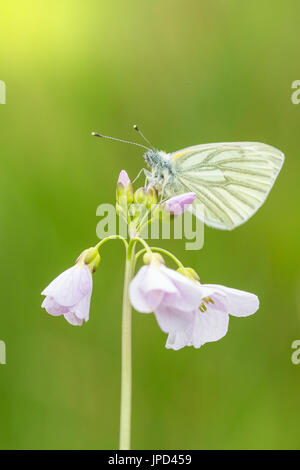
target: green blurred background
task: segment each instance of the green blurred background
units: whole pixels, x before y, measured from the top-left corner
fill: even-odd
[[[262,306],[255,316],[243,319],[231,318],[229,334],[219,342],[207,344],[199,350],[187,348],[177,352],[164,349],[165,338],[152,315],[133,314],[133,416],[132,447],[138,449],[233,449],[300,448],[300,367],[291,363],[291,342],[300,338],[299,205],[299,139],[300,105],[291,104],[291,83],[300,78],[299,45],[300,2],[193,0],[95,1],[62,0],[42,1],[14,0],[1,4],[0,37],[1,77],[7,84],[7,104],[0,106],[1,165],[0,180],[1,202],[1,298],[0,339],[7,343],[7,365],[0,365],[0,448],[5,449],[117,448],[119,423],[121,302],[124,256],[122,244],[116,241],[103,247],[101,264],[95,276],[90,321],[81,328],[71,326],[62,318],[53,318],[42,310],[40,292],[55,276],[70,266],[81,251],[96,242],[96,207],[103,202],[114,202],[116,179],[124,167],[133,178],[143,165],[142,152],[134,147],[97,140],[89,135],[94,130],[118,137],[138,140],[131,125],[137,123],[157,148],[171,151],[197,143],[245,140],[262,141],[280,148],[286,155],[286,163],[265,205],[248,223],[229,233],[206,228],[204,248],[198,252],[184,250],[184,241],[162,242],[187,264],[197,269],[203,282],[218,283],[258,293]]]

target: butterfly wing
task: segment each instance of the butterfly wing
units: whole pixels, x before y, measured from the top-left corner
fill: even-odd
[[[197,211],[197,205],[204,204],[204,222],[209,226],[226,230],[231,230],[247,221],[258,209],[264,202],[282,166],[284,159],[283,153],[274,147],[262,143],[244,142],[222,143],[206,144],[185,148],[169,155],[176,174],[176,186],[166,188],[168,194],[172,195],[184,192],[195,192],[197,196],[191,208],[192,213],[202,219],[203,210]]]

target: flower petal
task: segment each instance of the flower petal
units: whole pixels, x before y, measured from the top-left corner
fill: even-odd
[[[205,295],[210,295],[214,301],[214,297],[223,303],[223,311],[226,310],[226,313],[230,313],[232,315],[241,317],[248,316],[254,314],[258,310],[259,306],[259,301],[258,297],[254,294],[244,291],[226,287],[219,285],[207,284],[202,286],[206,292]]]
[[[161,266],[161,272],[163,273],[170,279],[180,295],[176,297],[165,297],[164,302],[169,305],[173,305],[177,308],[185,311],[189,311],[193,310],[199,306],[203,297],[202,286],[196,282],[192,281],[185,276],[181,274],[174,270],[168,268],[164,266]]]
[[[215,310],[210,309],[205,312],[198,311],[195,316],[195,320],[191,342],[195,348],[199,348],[206,343],[216,341],[220,339],[225,336],[228,330],[229,320],[229,315],[225,313]]]
[[[70,312],[64,314],[65,319],[71,324],[75,326],[82,326],[83,320],[78,318],[74,313]]]
[[[161,266],[157,267],[150,264],[149,266],[145,266],[145,274],[143,279],[143,283],[141,286],[143,293],[146,294],[156,290],[158,291],[162,291],[170,294],[177,293],[177,290],[173,283],[166,274],[165,270],[168,269],[161,265]]]
[[[43,290],[42,295],[45,295],[53,297],[57,303],[63,306],[71,306],[77,303],[92,290],[92,276],[88,266],[75,265],[74,266],[63,272],[56,278]]]
[[[191,346],[191,335],[192,333],[189,328],[188,330],[170,333],[169,333],[165,347],[168,349],[178,350],[181,349],[186,346]]]
[[[142,313],[150,313],[159,305],[164,297],[165,293],[176,294],[177,292],[176,288],[168,278],[161,273],[160,268],[149,265],[150,266],[143,266],[131,282],[129,290],[130,298],[131,303],[136,310]]]
[[[149,305],[145,296],[141,290],[141,286],[145,275],[146,266],[143,266],[136,275],[130,283],[129,290],[130,301],[134,309],[142,313],[149,313],[152,311]]]
[[[42,308],[46,308],[44,309],[50,314],[54,316],[59,316],[67,312],[68,312],[68,307],[62,306],[57,303],[52,297],[47,296],[44,300],[42,304]]]
[[[167,306],[162,304],[154,312],[158,323],[163,332],[169,333],[188,329],[189,327],[193,325],[194,319],[194,312],[190,311],[188,312],[176,309],[177,308]]]
[[[81,319],[86,321],[86,323],[89,319],[89,315],[91,296],[91,292],[89,292],[86,296],[81,299],[78,303],[69,309],[70,313],[74,314],[78,319]]]
[[[195,348],[199,348],[206,343],[216,341],[225,336],[228,330],[229,319],[229,315],[215,310],[207,311],[203,313],[198,310],[194,312],[194,323],[184,330],[170,333],[167,339],[166,348],[169,349],[178,350],[186,346],[194,346]]]

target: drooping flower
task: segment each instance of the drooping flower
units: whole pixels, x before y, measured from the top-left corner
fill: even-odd
[[[199,305],[199,288],[197,284],[191,281],[183,275],[175,271],[164,266],[160,255],[156,254],[152,254],[148,265],[143,266],[131,282],[130,287],[130,299],[133,306],[136,310],[142,313],[149,313],[154,312],[159,325],[164,332],[176,332],[186,328],[191,321],[192,323],[194,317],[193,312]]]
[[[196,194],[192,192],[188,193],[186,193],[175,196],[167,200],[164,205],[164,208],[169,212],[175,216],[181,215],[188,207],[192,204],[196,197]]]
[[[245,317],[253,314],[259,309],[259,301],[257,296],[251,293],[219,285],[208,284],[198,285],[201,292],[201,302],[198,308],[193,311],[193,321],[188,321],[185,328],[180,331],[172,332],[169,334],[166,345],[167,348],[177,350],[187,346],[192,346],[199,348],[206,343],[216,341],[225,336],[228,330],[229,319],[229,315],[240,317]]]
[[[143,266],[131,282],[130,289],[130,299],[134,308],[141,313],[154,313],[160,327],[163,331],[169,333],[166,348],[178,350],[185,346],[201,347],[205,343],[219,340],[228,332],[229,314],[235,316],[247,316],[256,312],[259,306],[259,301],[256,295],[243,291],[219,285],[207,284],[200,284],[197,274],[190,268],[181,268],[180,273],[168,268],[154,258],[157,254],[151,254],[148,265]]]
[[[100,257],[98,251],[94,248],[84,251],[77,261],[76,264],[62,273],[56,278],[43,290],[41,294],[46,296],[41,306],[50,314],[54,316],[58,316],[63,315],[68,322],[73,325],[82,325],[83,321],[88,321],[89,317],[89,310],[93,284],[92,279],[92,274],[100,261]]]

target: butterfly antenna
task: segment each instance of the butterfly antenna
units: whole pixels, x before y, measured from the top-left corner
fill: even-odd
[[[121,142],[138,146],[148,150],[152,150],[147,147],[138,143],[133,142],[125,140],[112,137],[108,136],[102,135],[96,132],[92,132],[92,136],[100,137],[101,138],[108,139],[116,141]]]
[[[146,142],[148,143],[153,150],[155,150],[154,146],[151,143],[144,135],[141,131],[136,124],[134,125],[133,126],[133,127],[141,136],[145,141]]]

